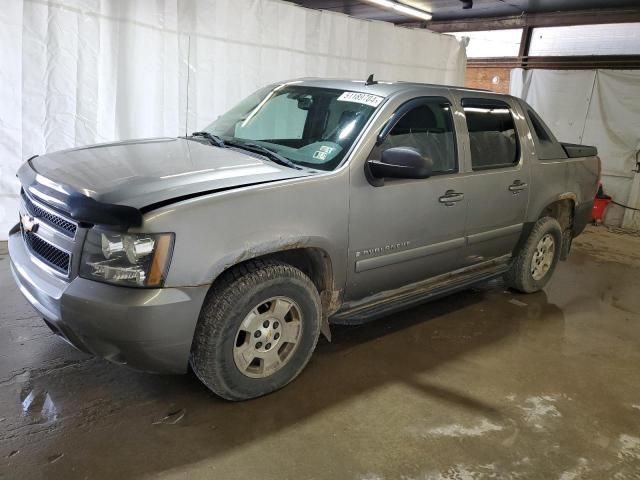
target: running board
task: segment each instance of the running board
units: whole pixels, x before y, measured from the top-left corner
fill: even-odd
[[[510,265],[511,255],[506,255],[496,259],[469,267],[451,272],[393,290],[382,292],[355,302],[348,302],[335,314],[328,319],[331,324],[355,324],[377,319],[397,311],[406,309],[450,294],[467,288],[475,284],[493,279],[502,275],[508,270]]]

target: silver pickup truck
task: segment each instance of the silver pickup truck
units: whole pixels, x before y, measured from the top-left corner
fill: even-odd
[[[538,115],[522,100],[485,91],[402,82],[376,82],[371,77],[366,81],[304,79],[270,85],[251,95],[200,132],[185,137],[136,140],[83,147],[30,158],[17,173],[22,186],[19,223],[9,233],[11,268],[21,291],[51,329],[80,350],[146,371],[185,373],[190,367],[208,388],[228,400],[243,400],[273,392],[293,380],[308,363],[321,333],[330,339],[330,324],[369,320],[501,275],[508,286],[525,293],[542,289],[589,219],[600,176],[600,162],[594,147],[559,143]]]

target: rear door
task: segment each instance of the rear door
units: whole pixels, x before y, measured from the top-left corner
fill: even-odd
[[[465,232],[467,243],[464,260],[469,265],[509,254],[513,251],[522,230],[528,204],[530,179],[529,162],[525,162],[528,129],[519,112],[511,103],[498,97],[467,97],[463,91],[458,100],[465,118],[464,125],[468,132],[468,149],[470,162],[465,193],[468,203],[467,218]]]

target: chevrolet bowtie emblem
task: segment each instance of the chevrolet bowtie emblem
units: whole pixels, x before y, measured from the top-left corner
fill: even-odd
[[[38,230],[39,224],[34,217],[27,214],[21,216],[20,222],[24,231],[34,233]]]

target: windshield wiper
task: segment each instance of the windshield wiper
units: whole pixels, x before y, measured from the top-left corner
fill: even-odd
[[[205,131],[192,132],[192,137],[203,137],[210,141],[212,145],[223,148],[231,146],[258,153],[268,158],[276,163],[295,169],[302,169],[287,158],[270,149],[254,143],[247,143],[229,140],[225,141],[220,137]]]
[[[254,143],[247,143],[235,141],[225,141],[224,146],[231,146],[258,153],[268,158],[276,163],[295,169],[299,170],[302,168],[287,158],[270,149]]]
[[[197,131],[193,132],[191,136],[196,137],[201,137],[205,138],[210,141],[211,144],[222,148],[226,147],[224,140],[220,137],[205,131]]]

